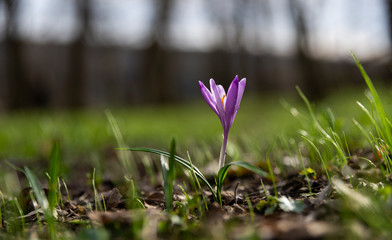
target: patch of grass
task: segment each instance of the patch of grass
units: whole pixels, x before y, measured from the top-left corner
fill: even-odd
[[[158,148],[164,148],[174,135],[178,141],[178,152],[185,156],[187,150],[198,151],[204,151],[204,146],[209,146],[214,152],[219,144],[215,139],[220,139],[221,127],[215,116],[211,115],[211,110],[206,108],[203,102],[195,104],[180,105],[161,107],[148,106],[142,107],[132,107],[128,109],[112,109],[111,112],[115,119],[110,125],[103,110],[93,110],[66,112],[58,111],[27,111],[4,114],[0,117],[0,157],[18,159],[25,162],[50,155],[53,140],[57,140],[62,147],[62,155],[69,161],[77,162],[82,158],[89,158],[93,155],[102,155],[102,148],[106,146],[117,147],[124,143],[128,146],[142,146]],[[231,131],[231,137],[234,142],[242,138],[255,138],[272,136],[275,130],[287,125],[289,114],[279,105],[279,98],[265,98],[261,99],[244,97],[241,109],[242,114],[237,117]],[[266,124],[271,126],[267,128],[259,127]],[[267,119],[277,119],[280,120],[271,122]],[[194,146],[194,149],[185,146]]]
[[[357,102],[360,107],[367,115],[374,126],[376,132],[376,136],[372,138],[371,144],[376,144],[376,150],[385,162],[386,168],[386,172],[388,175],[392,174],[392,160],[390,154],[392,151],[392,133],[391,131],[392,125],[385,111],[379,95],[370,78],[353,52],[352,55],[369,89],[370,93],[368,96],[369,101],[371,105],[371,109],[370,111],[364,106],[359,102]],[[366,138],[369,138],[367,134],[364,133]],[[358,123],[357,125],[361,129],[360,125]],[[360,131],[364,132],[363,130]]]

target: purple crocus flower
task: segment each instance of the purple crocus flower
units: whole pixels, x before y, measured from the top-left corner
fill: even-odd
[[[214,80],[211,77],[210,82],[210,91],[200,80],[199,83],[201,91],[204,98],[213,111],[217,114],[220,120],[223,127],[223,142],[219,160],[219,168],[223,167],[225,163],[226,149],[229,132],[239,108],[245,87],[246,83],[246,79],[244,77],[240,82],[237,75],[232,82],[228,90],[227,95],[222,85],[216,85]]]

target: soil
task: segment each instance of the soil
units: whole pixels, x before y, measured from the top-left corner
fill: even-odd
[[[165,201],[163,187],[159,184],[154,186],[146,180],[139,191],[138,202],[129,198],[129,187],[122,185],[117,185],[109,180],[103,181],[97,188],[99,199],[94,199],[94,192],[91,186],[83,185],[78,181],[68,183],[69,199],[64,187],[62,187],[62,203],[57,210],[58,220],[70,229],[77,232],[87,225],[91,224],[97,227],[103,227],[111,232],[112,238],[122,238],[126,236],[133,236],[137,233],[129,231],[139,221],[143,222],[147,217],[150,230],[141,234],[149,239],[166,239],[181,238],[184,233],[189,238],[223,238],[237,239],[252,236],[261,237],[265,239],[317,239],[325,237],[333,233],[335,237],[339,227],[324,219],[329,207],[326,202],[330,201],[332,189],[325,177],[307,179],[299,174],[294,174],[277,179],[276,186],[276,197],[273,182],[268,179],[263,179],[266,193],[263,188],[259,177],[252,174],[242,174],[239,178],[237,172],[229,171],[222,193],[222,206],[218,203],[213,201],[212,195],[207,189],[203,189],[203,193],[206,200],[205,204],[201,203],[196,206],[189,206],[186,214],[186,225],[183,220],[177,222],[173,218],[174,214],[169,214],[165,209]],[[39,218],[43,218],[39,209],[35,209],[30,197],[30,188],[25,188],[20,194],[18,199],[23,210],[25,222],[30,223],[33,227]],[[173,199],[173,211],[180,216],[185,202],[186,196],[179,187],[175,187]],[[277,199],[284,197],[290,209],[280,206]],[[144,209],[130,209],[139,204]],[[167,223],[168,227],[161,227],[162,223]],[[196,193],[187,193],[194,198]],[[299,208],[295,207],[296,203],[300,203]],[[200,199],[204,199],[199,193]],[[197,226],[192,228],[191,224]],[[203,210],[208,207],[208,211]],[[311,188],[310,194],[309,184]]]

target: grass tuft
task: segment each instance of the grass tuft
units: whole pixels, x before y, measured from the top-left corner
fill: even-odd
[[[38,180],[38,179],[32,171],[27,167],[24,167],[25,173],[29,183],[33,191],[35,198],[36,199],[44,214],[44,216],[48,226],[48,238],[51,239],[56,239],[56,231],[55,218],[55,214],[54,216],[55,211],[52,211],[51,206],[50,208],[49,202]]]
[[[173,185],[175,177],[175,171],[174,167],[176,146],[175,141],[173,138],[171,143],[170,150],[170,155],[168,159],[163,155],[161,155],[161,158],[162,174],[164,186],[165,204],[166,209],[170,212],[172,210],[173,200]]]

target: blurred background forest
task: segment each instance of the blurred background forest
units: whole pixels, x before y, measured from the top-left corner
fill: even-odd
[[[299,85],[311,99],[320,99],[334,89],[364,84],[348,51],[353,50],[364,64],[371,77],[386,83],[391,80],[392,0],[211,0],[5,0],[0,2],[0,106],[1,111],[25,108],[72,108],[117,106],[179,102],[200,98],[197,79],[207,83],[211,77],[226,86],[237,75],[248,78],[247,91],[255,95],[277,93],[287,94],[295,91],[294,85]]]

